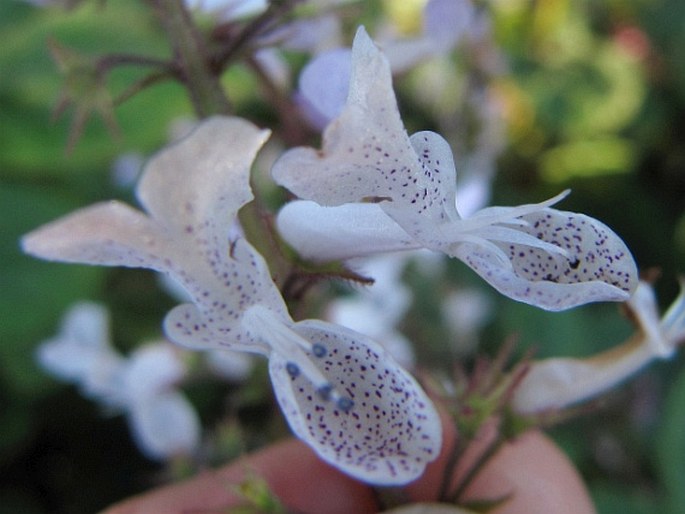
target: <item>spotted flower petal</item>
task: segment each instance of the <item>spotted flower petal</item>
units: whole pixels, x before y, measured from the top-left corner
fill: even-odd
[[[381,202],[384,210],[411,223],[408,213],[419,211],[436,220],[449,219],[453,211],[455,185],[453,168],[439,159],[445,155],[446,142],[437,134],[425,137],[436,143],[436,148],[428,148],[425,142],[417,139],[413,142],[427,153],[418,155],[403,127],[394,95],[388,62],[373,44],[364,30],[360,28],[355,39],[353,50],[351,82],[346,106],[341,115],[328,126],[323,135],[324,151],[301,147],[286,152],[275,164],[272,171],[275,180],[303,199],[312,199],[323,205],[337,205],[368,200]]]
[[[549,310],[559,310],[594,301],[625,301],[636,284],[637,269],[629,251],[621,239],[601,222],[584,215],[547,208],[543,208],[535,212],[514,218],[522,224],[515,226],[515,234],[503,234],[502,240],[492,242],[494,249],[477,242],[466,242],[457,246],[452,254],[462,260],[502,294],[523,302],[543,307]],[[533,241],[516,241],[515,237],[522,234],[561,248],[565,253],[560,253]],[[487,230],[503,225],[493,225],[480,234],[487,236]],[[500,251],[505,254],[506,260],[502,261]],[[505,226],[505,230],[512,231],[511,227]]]
[[[252,197],[248,181],[249,165],[266,135],[247,122],[234,118],[216,118],[202,124],[190,137],[158,154],[147,167],[138,188],[138,196],[149,215],[118,203],[101,204],[80,211],[30,234],[23,240],[26,251],[45,258],[95,264],[149,267],[166,273],[184,287],[189,302],[175,307],[165,318],[165,331],[173,341],[194,348],[227,348],[268,355],[274,386],[295,432],[325,459],[359,479],[386,484],[404,483],[418,476],[439,451],[441,426],[434,407],[412,378],[364,336],[323,324],[308,332],[308,323],[296,324],[291,318],[263,258],[244,238],[229,234],[239,208]],[[153,390],[161,402],[146,409],[145,399],[134,402],[130,422],[142,443],[154,438],[160,445],[150,449],[152,454],[173,451],[181,441],[167,423],[191,427],[182,399],[158,390],[175,377],[175,368],[167,366],[163,373],[144,373],[150,359],[145,359],[123,378],[127,390]],[[322,418],[316,431],[301,428],[312,406],[306,398],[310,392],[317,394]],[[330,339],[336,352],[357,361],[342,369],[338,360],[329,364],[323,359],[328,351],[324,343]],[[363,361],[377,368],[380,375],[357,376]],[[337,429],[323,445],[320,431],[322,422]],[[378,397],[373,404],[365,399],[373,394]],[[291,390],[296,381],[299,390]]]
[[[332,388],[340,392],[342,399],[335,403],[327,399],[328,391],[317,388],[302,374],[293,373],[289,368],[288,358],[279,354],[270,358],[269,369],[278,401],[293,431],[315,449],[322,458],[344,471],[362,480],[379,485],[404,484],[420,476],[428,462],[433,461],[439,453],[441,443],[440,420],[431,402],[409,374],[405,371],[377,344],[357,333],[339,326],[317,321],[303,321],[295,324],[292,329],[307,340],[318,345],[316,354],[308,353],[309,357],[329,380]]]
[[[148,163],[137,189],[138,196],[148,215],[118,202],[102,203],[83,209],[38,229],[23,238],[25,252],[50,260],[148,268],[167,273],[187,291],[201,315],[203,338],[180,336],[195,330],[197,320],[186,312],[172,311],[166,327],[171,327],[170,336],[192,347],[224,347],[248,344],[247,337],[239,328],[239,310],[227,306],[245,307],[258,301],[285,315],[285,306],[270,276],[264,259],[243,239],[230,239],[229,230],[239,208],[252,198],[249,182],[249,171],[253,158],[269,134],[240,119],[216,117],[203,122],[190,136],[160,152]],[[255,344],[255,351],[265,348]]]
[[[296,148],[287,152],[273,165],[273,177],[301,198],[321,204],[320,215],[314,215],[315,207],[298,205],[299,213],[288,207],[277,223],[284,237],[307,256],[333,258],[350,258],[357,247],[363,256],[376,251],[420,246],[445,253],[464,261],[495,288],[511,298],[549,310],[560,310],[595,301],[626,300],[637,285],[637,271],[635,263],[624,242],[605,225],[584,215],[550,209],[565,193],[541,203],[514,207],[493,207],[480,210],[465,219],[459,215],[456,203],[456,171],[451,150],[443,138],[433,132],[420,132],[408,138],[400,120],[387,61],[360,27],[354,42],[350,91],[345,108],[324,132],[323,149]],[[322,223],[331,228],[326,237],[328,244],[314,249],[310,234],[321,231]],[[361,223],[364,233],[351,234],[365,212],[373,216],[373,222]],[[369,207],[369,203],[377,205],[394,224]],[[338,228],[328,223],[338,216]],[[394,247],[389,240],[397,237]]]

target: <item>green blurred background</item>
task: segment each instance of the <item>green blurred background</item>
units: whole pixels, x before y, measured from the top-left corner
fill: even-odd
[[[36,8],[20,1],[3,0],[0,9],[0,199],[0,513],[88,513],[168,479],[170,469],[144,459],[133,446],[123,417],[103,417],[98,408],[72,389],[48,377],[33,361],[36,344],[55,333],[62,313],[73,301],[86,298],[107,303],[114,319],[113,339],[123,351],[159,334],[159,321],[174,301],[159,292],[152,274],[142,271],[101,269],[45,263],[21,255],[17,237],[42,223],[92,202],[115,197],[134,202],[130,187],[119,186],[111,179],[113,162],[124,153],[147,155],[165,143],[172,120],[193,114],[182,88],[169,82],[147,89],[115,110],[121,134],[113,138],[99,117],[88,120],[82,137],[71,153],[65,154],[70,116],[50,122],[63,83],[47,48],[50,38],[89,54],[112,52],[167,56],[164,38],[145,8],[132,1],[91,2],[70,12]],[[600,218],[624,238],[642,269],[661,268],[657,291],[664,307],[677,295],[677,275],[685,270],[685,3],[680,0],[593,1],[549,0],[542,1],[507,0],[492,3],[495,34],[511,70],[492,85],[505,109],[508,143],[499,161],[493,204],[510,205],[539,201],[569,186],[574,191],[561,207]],[[679,357],[656,365],[608,397],[600,409],[550,431],[579,467],[602,514],[685,513],[685,358]],[[510,334],[517,333],[522,345],[535,345],[539,356],[588,355],[622,341],[632,330],[615,305],[590,306],[554,315],[493,296],[497,314],[483,336],[486,351]],[[435,286],[413,278],[418,300],[404,327],[414,341],[439,339],[443,334],[429,321],[436,310]],[[228,79],[237,109],[264,124],[270,115],[245,71],[235,67]],[[218,419],[228,387],[196,383],[186,389],[207,424]],[[243,390],[239,416],[248,420],[251,407],[267,408],[268,384],[258,372],[255,389]],[[137,69],[121,69],[110,75],[109,86],[119,92],[141,75]],[[455,284],[478,282],[456,262],[447,271]],[[400,102],[411,107],[414,84],[409,80],[400,84]],[[421,125],[425,116],[412,110],[408,126]],[[440,347],[431,346],[429,358],[440,359]]]

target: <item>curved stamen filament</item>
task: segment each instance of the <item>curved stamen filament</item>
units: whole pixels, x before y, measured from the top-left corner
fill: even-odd
[[[529,204],[513,207],[490,207],[476,213],[471,217],[462,219],[455,223],[455,232],[469,232],[479,230],[485,227],[498,224],[519,223],[516,219],[554,205],[566,197],[571,191],[567,189],[555,196],[545,201],[535,204]]]
[[[325,347],[319,343],[313,344],[298,334],[289,327],[271,311],[259,305],[255,305],[246,311],[243,317],[243,324],[251,333],[269,345],[271,349],[287,359],[286,370],[291,377],[295,378],[301,374],[305,376],[313,385],[323,400],[335,402],[340,409],[346,412],[352,408],[353,403],[350,398],[340,395],[331,383],[314,363],[307,352],[318,358],[324,357],[327,353]]]

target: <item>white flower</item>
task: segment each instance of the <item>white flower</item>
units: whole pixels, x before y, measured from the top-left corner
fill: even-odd
[[[253,197],[249,185],[249,165],[269,134],[238,118],[215,117],[205,121],[189,137],[157,154],[146,167],[136,193],[147,214],[117,202],[102,203],[81,210],[25,236],[23,242],[26,252],[48,259],[71,262],[151,268],[165,273],[181,284],[192,300],[173,309],[164,320],[167,336],[173,341],[195,349],[232,349],[267,355],[269,370],[276,396],[292,430],[325,460],[357,478],[376,484],[402,484],[419,477],[427,463],[437,458],[441,443],[441,427],[437,411],[415,381],[376,343],[348,329],[316,320],[293,322],[263,259],[243,237],[228,234],[239,209]]]
[[[110,344],[108,315],[106,309],[98,304],[82,302],[73,306],[66,314],[59,335],[42,343],[37,350],[37,359],[44,368],[54,375],[78,386],[86,396],[101,403],[109,410],[119,411],[126,414],[134,438],[141,451],[151,459],[164,460],[180,454],[189,454],[198,446],[200,437],[200,422],[192,406],[173,386],[185,376],[185,367],[176,351],[166,342],[145,345],[125,359]]]
[[[395,34],[384,38],[379,43],[388,59],[393,73],[401,73],[437,55],[445,54],[454,48],[467,31],[474,19],[474,10],[470,0],[429,0],[423,10],[423,21],[421,33],[418,37],[411,38],[399,37]],[[339,115],[345,104],[348,92],[351,66],[351,53],[349,48],[331,47],[321,52],[308,62],[300,74],[297,98],[307,119],[315,129],[321,130],[333,119]],[[327,33],[333,33],[332,27],[327,29]]]
[[[559,310],[594,301],[627,300],[637,284],[637,271],[632,256],[621,239],[602,223],[585,215],[551,209],[566,193],[542,203],[515,207],[492,207],[483,209],[466,218],[461,218],[456,205],[456,171],[449,144],[435,132],[420,132],[408,137],[402,124],[394,95],[388,62],[360,27],[353,46],[353,65],[349,95],[344,110],[324,131],[323,150],[302,147],[287,151],[275,164],[272,171],[275,180],[301,198],[315,202],[289,204],[279,213],[278,226],[284,238],[306,257],[318,259],[342,259],[386,251],[425,247],[461,259],[500,292],[514,299],[550,310]],[[314,239],[324,235],[324,245]]]
[[[553,358],[534,363],[515,392],[512,403],[514,409],[522,414],[562,408],[593,397],[625,380],[655,359],[667,359],[672,357],[678,346],[685,342],[685,284],[681,283],[681,292],[663,317],[659,319],[657,303],[652,286],[645,282],[641,282],[628,304],[639,326],[640,331],[623,344],[587,359]]]
[[[183,395],[174,389],[174,385],[182,380],[186,372],[185,366],[178,353],[167,341],[144,345],[132,353],[121,373],[121,386],[126,398],[125,407],[132,434],[140,449],[150,458],[159,460],[166,459],[181,454],[189,454],[198,447],[200,440],[201,428],[199,419],[193,407]]]
[[[457,354],[463,356],[471,354],[477,349],[480,331],[492,317],[494,305],[491,298],[481,290],[474,288],[465,288],[450,293],[445,299],[442,305],[442,314],[448,328],[454,340],[453,347]]]
[[[373,278],[373,284],[356,290],[350,295],[336,299],[329,304],[327,310],[327,319],[366,335],[378,342],[404,367],[412,368],[414,364],[414,353],[410,341],[397,330],[397,326],[405,315],[412,301],[411,291],[401,282],[401,275],[411,255],[394,253],[375,256],[352,263],[352,267],[361,275]]]
[[[118,405],[122,402],[120,392],[116,386],[114,377],[125,361],[110,345],[109,334],[109,320],[106,308],[90,302],[79,302],[71,307],[63,318],[60,330],[56,336],[41,343],[36,352],[36,357],[40,365],[53,375],[61,379],[78,385],[83,394],[92,399],[97,399],[110,406]]]

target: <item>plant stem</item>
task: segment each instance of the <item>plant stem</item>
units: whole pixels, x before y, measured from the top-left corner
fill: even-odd
[[[478,460],[467,472],[453,492],[449,496],[448,498],[451,503],[458,503],[461,499],[462,495],[478,474],[493,456],[499,451],[506,441],[506,439],[499,434],[496,439],[490,443],[480,456]]]
[[[159,18],[173,48],[176,65],[176,73],[188,89],[193,105],[198,117],[202,118],[216,114],[230,114],[230,103],[221,85],[217,75],[212,68],[204,39],[182,0],[149,0]]]

